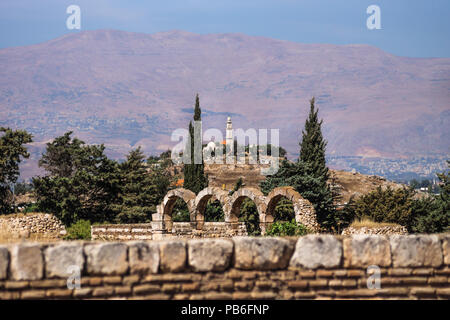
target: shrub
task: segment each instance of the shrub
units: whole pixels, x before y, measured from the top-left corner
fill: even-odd
[[[413,190],[405,188],[399,189],[394,189],[388,186],[385,190],[379,187],[375,190],[362,196],[355,201],[353,208],[354,216],[358,219],[369,219],[375,222],[397,223],[407,227],[411,217],[414,192]]]
[[[37,212],[38,210],[38,205],[35,203],[31,203],[33,204],[25,204],[25,208],[23,212],[24,213],[28,213]]]
[[[367,218],[362,218],[364,219],[357,219],[353,221],[350,225],[350,227],[355,228],[364,228],[362,227],[371,228],[375,228],[384,227],[391,226],[389,227],[399,226],[399,225],[394,223],[380,222],[375,222]]]
[[[190,220],[190,214],[187,205],[183,199],[179,198],[177,198],[172,211],[172,221],[175,222],[189,222]]]
[[[437,233],[450,231],[450,213],[448,201],[444,202],[438,197],[429,196],[414,200],[412,208],[412,215],[411,220],[408,226],[408,231],[412,233]]]
[[[296,222],[294,218],[289,222],[290,221],[281,222],[283,221],[275,222],[273,223],[267,232],[267,236],[300,236],[304,235],[308,233],[308,229],[303,225]]]
[[[259,214],[257,210],[256,204],[249,198],[245,198],[242,202],[240,209],[240,213],[239,220],[241,222],[245,222],[247,232],[249,236],[258,236],[261,234],[260,225]]]
[[[213,201],[209,200],[206,206],[204,216],[204,221],[207,222],[223,222],[224,220],[224,214],[223,209],[220,202],[217,200]]]
[[[87,220],[78,220],[78,221],[74,223],[69,227],[67,229],[67,235],[63,238],[66,240],[90,240],[91,238],[91,223]]]

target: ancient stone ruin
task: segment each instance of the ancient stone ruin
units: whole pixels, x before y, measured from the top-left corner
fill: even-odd
[[[240,214],[240,206],[245,198],[251,199],[257,207],[261,231],[264,235],[274,220],[274,210],[279,200],[284,197],[292,201],[296,220],[315,233],[320,229],[312,204],[292,188],[287,186],[275,188],[266,197],[259,189],[248,187],[241,188],[230,196],[229,193],[217,187],[208,187],[199,192],[197,196],[191,191],[183,188],[172,189],[168,192],[161,204],[157,206],[157,212],[153,214],[151,224],[127,225],[107,225],[93,226],[91,230],[93,240],[98,239],[120,240],[143,239],[159,239],[174,236],[190,238],[221,237],[229,237],[246,235],[245,223],[238,221]],[[221,203],[224,213],[224,222],[204,222],[204,214],[206,205],[210,199],[217,200]],[[172,222],[172,212],[177,198],[183,199],[187,205],[190,215],[190,222]]]
[[[30,214],[18,214],[20,215],[13,214],[0,217],[0,232],[12,239],[27,239],[34,236],[38,236],[39,238],[52,239],[58,239],[67,233],[64,226],[58,218],[51,214],[41,213],[34,213]]]
[[[387,225],[389,226],[369,227],[357,227],[359,228],[351,227],[345,228],[342,233],[342,235],[364,234],[383,235],[404,235],[408,234],[407,228],[405,226],[397,225]]]

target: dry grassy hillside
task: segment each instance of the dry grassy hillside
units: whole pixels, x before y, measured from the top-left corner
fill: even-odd
[[[348,201],[353,194],[357,197],[363,194],[366,194],[374,190],[379,186],[385,188],[389,186],[393,188],[400,188],[404,185],[389,181],[382,177],[349,172],[345,171],[337,170],[331,170],[331,176],[335,176],[335,182],[340,188],[343,197],[341,202],[344,203],[348,202]]]

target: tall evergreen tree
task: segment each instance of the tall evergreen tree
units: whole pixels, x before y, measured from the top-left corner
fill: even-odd
[[[415,200],[412,211],[412,217],[410,225],[408,228],[410,232],[425,233],[450,232],[450,171],[447,170],[442,173],[437,175],[441,183],[440,194],[436,196],[430,196]],[[450,161],[446,161],[449,168],[450,168]]]
[[[302,140],[300,143],[300,149],[299,162],[304,163],[307,174],[312,176],[317,182],[317,188],[314,190],[317,196],[315,205],[318,221],[324,228],[329,230],[336,229],[335,212],[332,193],[328,184],[329,175],[329,171],[326,165],[325,153],[327,142],[323,137],[321,127],[324,120],[319,120],[318,115],[319,110],[315,108],[315,98],[310,99],[310,110],[309,115],[305,123],[305,127],[302,133]]]
[[[329,175],[328,169],[325,162],[325,154],[326,142],[323,138],[321,130],[322,120],[318,120],[318,110],[315,109],[313,97],[310,102],[310,112],[305,124],[305,128],[302,132],[302,140],[300,143],[300,155],[296,163],[291,163],[286,160],[282,162],[278,171],[275,175],[268,177],[265,181],[261,183],[261,188],[264,193],[267,193],[274,188],[280,186],[291,186],[314,205],[318,222],[324,229],[330,231],[337,230],[334,213],[335,213],[332,194],[327,182]]]
[[[305,123],[305,127],[302,133],[302,140],[300,143],[300,161],[309,164],[309,167],[313,176],[321,179],[326,183],[329,177],[329,172],[327,166],[326,167],[325,152],[327,143],[323,137],[321,128],[323,121],[318,119],[318,109],[315,108],[315,98],[313,97],[310,101],[310,110],[309,115]]]
[[[190,157],[191,163],[184,163],[184,188],[188,189],[192,191],[197,194],[200,191],[205,188],[208,184],[207,178],[204,173],[203,154],[202,155],[202,164],[195,164],[194,161],[194,140],[197,139],[201,147],[202,143],[202,135],[201,131],[197,136],[195,136],[194,127],[190,121],[189,126],[190,143],[185,147],[190,148]],[[201,111],[198,93],[196,96],[196,101],[194,111],[194,121],[201,121]]]
[[[39,161],[39,166],[44,168],[51,176],[64,177],[68,178],[73,176],[78,169],[82,168],[86,159],[83,154],[86,150],[84,142],[75,137],[73,139],[71,136],[73,132],[69,131],[63,135],[54,139],[52,142],[47,144],[47,148],[41,159]]]
[[[147,167],[145,163],[145,157],[139,146],[136,150],[131,150],[127,157],[127,160],[119,166],[120,174],[121,189],[118,198],[118,204],[113,206],[113,210],[118,213],[115,219],[117,223],[132,223],[147,222],[151,220],[151,213],[156,211],[156,204],[158,195],[157,191],[157,187],[153,182],[150,175],[147,171]]]

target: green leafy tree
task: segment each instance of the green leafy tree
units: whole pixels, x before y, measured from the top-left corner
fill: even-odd
[[[290,221],[295,218],[294,208],[292,202],[286,198],[282,197],[278,202],[275,207],[274,212],[274,221],[282,221],[287,222],[285,221]]]
[[[450,231],[450,175],[448,171],[437,175],[442,185],[440,189],[440,194],[437,196],[428,196],[414,201],[413,205],[411,222],[409,226],[409,231],[417,233],[433,233],[446,232]],[[450,163],[448,160],[447,163],[450,168]]]
[[[328,184],[329,172],[326,162],[325,155],[327,143],[323,137],[321,128],[323,121],[318,119],[318,109],[315,108],[315,100],[314,97],[310,100],[310,110],[308,118],[305,123],[305,127],[302,133],[302,140],[300,143],[300,150],[299,163],[305,163],[306,174],[312,176],[316,181],[316,186],[314,192],[317,197],[312,197],[314,201],[312,201],[316,209],[318,221],[324,228],[329,230],[336,229],[335,218],[335,208],[333,202],[333,195]]]
[[[337,230],[333,215],[331,213],[332,203],[333,201],[328,188],[324,186],[320,178],[316,178],[310,174],[309,164],[299,161],[295,163],[290,162],[287,160],[283,160],[280,165],[279,169],[276,174],[270,176],[260,184],[261,189],[264,194],[267,194],[276,187],[283,186],[291,186],[305,198],[311,202],[314,206],[319,223],[328,230],[332,229]]]
[[[310,101],[310,112],[305,124],[304,130],[302,132],[302,140],[300,143],[300,152],[299,161],[309,164],[308,170],[312,175],[321,179],[325,184],[328,180],[330,174],[326,165],[325,152],[327,143],[323,137],[321,128],[323,121],[318,119],[318,109],[315,108],[315,100],[313,97]]]
[[[257,155],[257,160],[259,160],[259,153],[263,153],[268,155],[269,156],[271,155],[272,147],[272,145],[271,144],[267,144],[265,145],[257,146],[252,150],[250,150],[250,146],[248,145],[245,146],[245,152],[250,153],[250,151],[251,151]],[[282,157],[286,157],[287,153],[287,152],[283,147],[279,146],[278,149],[278,156],[284,158]],[[234,151],[235,150],[237,150],[237,146],[236,144]],[[236,143],[237,144],[237,140]]]
[[[209,200],[206,206],[204,216],[205,221],[210,222],[223,222],[224,220],[224,214],[222,206],[218,200],[213,201]]]
[[[190,220],[190,214],[186,203],[183,199],[179,198],[177,198],[175,202],[174,206],[172,210],[172,221],[175,222],[189,222]]]
[[[24,194],[32,192],[33,190],[32,184],[24,182],[17,182],[14,186],[14,194],[17,195],[24,195]]]
[[[240,215],[238,220],[245,223],[247,229],[247,233],[252,236],[257,236],[261,234],[260,225],[259,214],[255,203],[249,198],[245,198],[242,202],[240,209]]]
[[[54,139],[51,143],[47,143],[47,148],[41,159],[39,161],[39,166],[45,169],[49,175],[59,177],[72,177],[78,169],[83,168],[86,164],[85,162],[90,159],[86,156],[87,148],[84,142],[76,138],[71,137],[73,131],[68,131],[63,135]]]
[[[241,203],[240,212],[238,219],[240,222],[244,222],[246,226],[247,232],[250,235],[256,236],[261,234],[260,225],[259,214],[256,206],[254,202],[249,198],[245,198]],[[231,196],[244,185],[242,178],[239,178],[235,184],[234,188],[229,192],[229,196]]]
[[[367,219],[377,222],[397,223],[407,227],[409,233],[436,233],[450,231],[450,204],[449,173],[437,174],[442,183],[441,193],[436,196],[429,194],[424,195],[418,198],[413,185],[408,188],[393,189],[389,187],[385,189],[379,187],[373,191],[356,199],[351,198],[349,202],[342,212],[347,226],[352,219]]]
[[[411,218],[414,192],[411,188],[404,188],[394,189],[390,187],[382,189],[380,185],[377,189],[367,194],[363,195],[356,200],[353,207],[355,217],[359,219],[359,220],[368,219],[375,222],[397,223],[406,226],[408,225]]]
[[[150,157],[147,159],[147,163],[150,169],[149,172],[151,180],[151,184],[155,186],[154,191],[153,204],[155,207],[162,202],[166,194],[169,189],[171,183],[174,179],[171,174],[172,162],[170,155],[171,155],[170,151],[166,151],[161,153],[159,157]]]
[[[151,221],[151,213],[156,212],[156,206],[160,197],[158,195],[158,186],[150,174],[145,160],[145,156],[140,147],[129,152],[127,160],[119,165],[120,185],[120,190],[117,199],[117,204],[112,208],[116,213],[115,221],[119,223],[138,223]]]
[[[328,183],[329,174],[325,159],[326,142],[323,138],[321,128],[322,120],[318,121],[318,110],[315,109],[313,97],[310,102],[310,112],[308,118],[305,123],[305,127],[302,133],[302,140],[300,143],[300,155],[297,162],[293,163],[283,160],[277,173],[269,177],[261,183],[261,189],[266,194],[276,187],[281,186],[292,186],[305,198],[309,200],[314,206],[319,224],[327,231],[337,230],[335,215],[335,208],[333,202],[333,196]]]
[[[238,219],[240,222],[244,222],[246,226],[248,234],[253,236],[260,235],[261,232],[259,222],[260,222],[259,218],[259,214],[256,206],[254,202],[249,198],[245,198],[241,203],[240,212]],[[234,188],[229,192],[229,196],[231,196],[244,185],[242,178],[239,178],[235,184]]]
[[[208,182],[207,178],[204,173],[203,154],[202,155],[202,164],[194,164],[194,139],[200,140],[199,143],[201,143],[202,136],[201,132],[198,137],[194,137],[194,127],[190,121],[189,126],[190,143],[185,147],[190,148],[191,152],[190,153],[191,163],[184,163],[184,188],[188,189],[192,191],[196,194],[207,186]],[[201,121],[201,112],[199,98],[197,93],[195,106],[194,111],[194,121]],[[189,154],[188,152],[185,154]]]
[[[9,128],[0,127],[0,208],[0,213],[7,213],[11,212],[11,207],[14,206],[14,198],[11,191],[11,186],[15,184],[19,176],[19,164],[23,158],[29,158],[29,154],[25,145],[26,144],[32,142],[32,135],[23,130],[13,130]]]
[[[42,177],[34,177],[33,182],[38,206],[41,211],[52,213],[56,216],[67,226],[81,219],[88,220],[92,222],[102,222],[107,221],[112,222],[114,218],[114,212],[112,206],[117,198],[119,190],[119,172],[117,162],[108,159],[104,152],[105,147],[101,145],[87,145],[82,141],[70,137],[70,132],[49,143],[40,163],[50,175]],[[68,148],[61,147],[61,141]],[[57,160],[61,155],[61,161]]]

